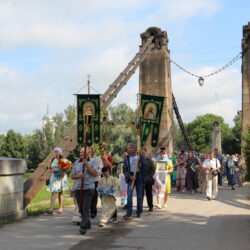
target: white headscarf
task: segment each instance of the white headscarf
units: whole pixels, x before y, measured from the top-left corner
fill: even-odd
[[[62,155],[62,149],[58,147],[54,148],[54,151],[56,151],[61,154],[59,155]]]

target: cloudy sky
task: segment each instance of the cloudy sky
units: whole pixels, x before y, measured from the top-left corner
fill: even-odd
[[[62,111],[70,104],[74,104],[74,93],[86,84],[86,75],[90,73],[92,86],[102,94],[124,68],[138,50],[140,43],[140,33],[144,32],[148,27],[155,26],[167,31],[172,59],[185,68],[197,74],[202,75],[212,72],[229,61],[241,51],[242,27],[250,21],[249,12],[250,4],[249,0],[234,1],[224,0],[92,0],[0,0],[0,133],[4,133],[10,129],[26,134],[30,133],[36,128],[41,128],[41,120],[46,111],[47,104],[49,104],[51,115]],[[203,87],[199,87],[196,79],[188,75],[171,64],[173,89],[184,122],[192,121],[196,116],[210,112],[223,116],[226,122],[232,125],[232,121],[237,111],[241,109],[241,62],[240,60],[231,67],[214,77],[207,78]],[[126,103],[135,108],[138,88],[138,71],[122,91],[113,104]]]

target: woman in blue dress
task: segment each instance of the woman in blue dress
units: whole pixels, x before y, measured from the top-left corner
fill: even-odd
[[[67,190],[68,189],[67,182],[67,177],[66,173],[62,172],[58,166],[59,159],[63,158],[62,156],[62,152],[61,148],[56,148],[55,147],[54,152],[55,157],[52,159],[49,170],[51,173],[51,175],[47,189],[47,191],[53,193],[51,194],[51,198],[50,209],[46,212],[51,215],[53,214],[55,199],[56,201],[56,196],[58,193],[59,207],[57,213],[62,213],[63,209],[62,207],[63,201],[63,191]]]
[[[227,164],[228,168],[229,177],[228,181],[228,185],[231,185],[233,191],[234,189],[235,191],[235,186],[237,182],[236,179],[236,169],[235,171],[236,166],[233,156],[234,155],[230,156],[229,160]]]

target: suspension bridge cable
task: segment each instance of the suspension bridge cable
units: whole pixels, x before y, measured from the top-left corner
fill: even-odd
[[[171,62],[180,69],[186,73],[197,78],[203,78],[203,79],[214,75],[219,73],[225,70],[233,64],[240,58],[245,54],[248,49],[249,48],[246,48],[240,52],[231,60],[226,64],[220,68],[211,73],[210,73],[206,75],[198,75],[194,73],[191,72],[178,64],[173,60],[170,57],[170,62]]]

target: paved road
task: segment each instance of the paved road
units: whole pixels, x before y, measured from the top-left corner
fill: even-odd
[[[250,183],[241,189],[231,190],[225,186],[219,189],[219,199],[215,201],[207,201],[204,195],[199,194],[191,195],[173,192],[169,202],[169,208],[162,210],[155,210],[150,216],[146,213],[140,218],[136,218],[129,222],[125,222],[121,220],[116,224],[103,229],[98,227],[98,218],[93,221],[92,229],[84,236],[78,235],[78,227],[71,224],[71,220],[72,208],[66,208],[64,215],[42,216],[26,219],[21,222],[7,225],[0,228],[0,250],[8,250],[53,249],[68,250],[89,249],[94,250],[103,249],[118,250],[133,249],[163,250],[161,249],[176,250],[208,250],[216,249],[225,250],[250,250]],[[120,210],[120,216],[124,212]]]

